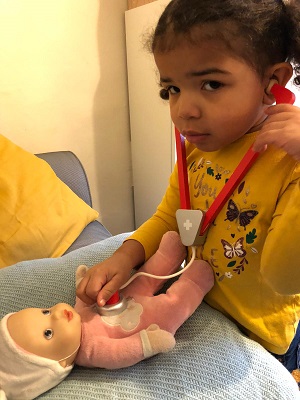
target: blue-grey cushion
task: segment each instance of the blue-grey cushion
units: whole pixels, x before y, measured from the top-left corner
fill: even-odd
[[[218,312],[203,303],[194,314],[178,331],[176,335],[177,344],[174,350],[166,354],[161,354],[128,368],[113,371],[75,367],[65,381],[38,398],[44,399],[83,400],[97,399],[106,400],[124,399],[133,400],[168,399],[235,400],[275,400],[300,399],[298,388],[293,378],[281,364],[259,345],[243,335],[235,325]],[[0,314],[1,318],[7,313],[26,307],[48,307],[58,302],[75,303],[75,270],[79,264],[93,265],[109,256],[120,245],[128,234],[121,234],[74,251],[58,259],[47,259],[23,262],[0,270],[0,283],[1,293]]]

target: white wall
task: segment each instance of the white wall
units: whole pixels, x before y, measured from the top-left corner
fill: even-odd
[[[72,150],[81,159],[89,178],[94,206],[100,213],[100,219],[113,234],[133,230],[133,206],[131,188],[131,172],[126,61],[124,15],[128,0],[0,0],[0,132],[25,149],[34,153],[61,150]]]
[[[132,140],[132,156],[136,227],[140,225],[153,215],[165,192],[174,164],[175,159],[174,152],[175,148],[173,128],[168,103],[159,98],[158,72],[154,60],[153,55],[147,52],[144,47],[145,39],[154,28],[162,12],[169,0],[159,0],[143,6],[128,10],[125,16],[126,26],[127,60],[130,109],[130,120]]]

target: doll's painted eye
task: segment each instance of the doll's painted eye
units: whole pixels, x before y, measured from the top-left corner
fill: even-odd
[[[45,315],[50,315],[51,314],[50,310],[46,309],[41,311],[43,312],[42,313]]]
[[[46,329],[44,332],[44,337],[48,340],[50,340],[53,336],[53,330],[51,329]]]

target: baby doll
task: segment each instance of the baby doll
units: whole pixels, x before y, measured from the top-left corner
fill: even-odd
[[[127,309],[117,316],[100,316],[94,306],[86,305],[78,297],[76,301],[75,310],[80,314],[82,323],[82,341],[75,362],[79,365],[90,367],[98,367],[112,369],[130,366],[146,358],[172,349],[175,344],[174,335],[176,331],[200,304],[204,296],[213,286],[213,274],[210,265],[201,259],[193,263],[169,288],[166,293],[154,296],[166,281],[142,276],[137,278],[121,291],[122,296],[128,300]],[[158,251],[138,270],[157,275],[169,275],[177,270],[186,256],[186,248],[182,245],[179,235],[175,232],[167,232],[162,239]],[[86,269],[80,266],[77,273],[77,280],[83,277]]]
[[[197,259],[170,287],[166,293],[153,296],[162,286],[165,281],[143,276],[137,278],[120,292],[127,303],[126,309],[117,315],[99,315],[96,306],[87,305],[77,298],[75,309],[66,304],[58,304],[49,309],[26,309],[5,316],[0,322],[0,387],[9,399],[32,399],[56,385],[64,379],[72,369],[73,363],[84,366],[114,369],[130,366],[153,355],[171,350],[175,344],[174,333],[195,310],[201,302],[204,296],[213,286],[213,273],[208,263]],[[163,238],[158,250],[143,266],[140,271],[163,276],[177,271],[186,256],[186,250],[176,232],[167,232]],[[88,267],[80,266],[75,274],[77,284],[83,277]]]
[[[67,304],[60,303],[49,309],[27,308],[15,313],[8,314],[0,321],[0,400],[6,399],[11,400],[31,400],[60,383],[72,371],[74,359],[80,346],[81,326],[80,316]]]

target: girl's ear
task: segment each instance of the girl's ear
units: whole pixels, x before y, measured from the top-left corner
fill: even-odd
[[[283,63],[278,63],[269,68],[266,74],[269,78],[266,81],[265,93],[263,99],[263,103],[267,105],[271,105],[274,103],[275,99],[270,90],[273,84],[277,83],[280,85],[285,87],[288,82],[291,78],[293,74],[293,69],[290,63],[286,62],[281,62]]]

